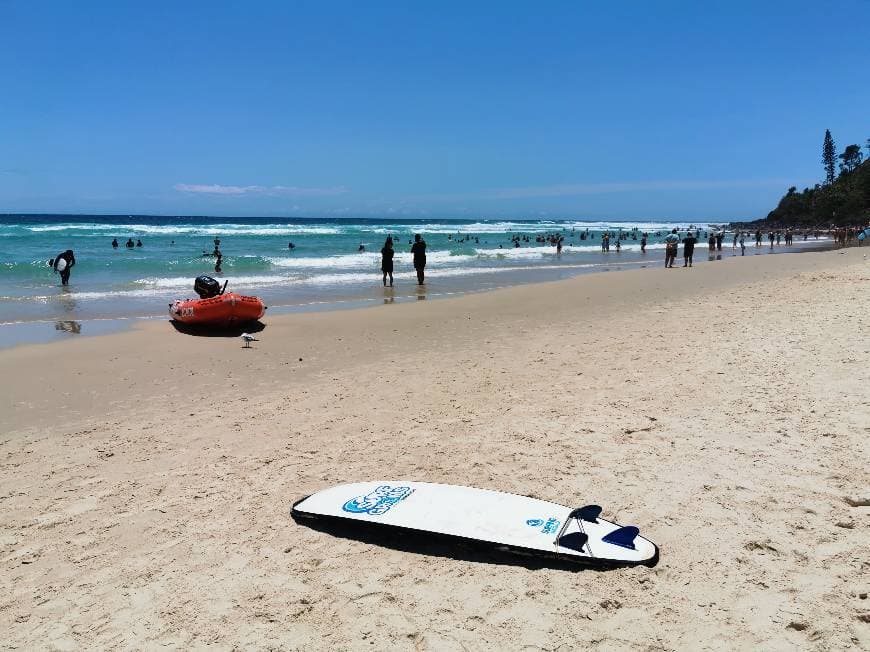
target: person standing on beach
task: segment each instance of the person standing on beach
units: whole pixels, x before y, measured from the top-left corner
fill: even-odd
[[[670,234],[665,238],[666,250],[666,261],[665,268],[673,268],[673,263],[676,257],[678,248],[678,244],[680,240],[675,227]]]
[[[716,246],[717,251],[722,252],[722,245],[724,237],[724,231],[718,231],[715,236]]]
[[[418,281],[418,285],[424,285],[424,272],[426,264],[426,244],[419,233],[414,235],[414,243],[411,248],[411,252],[413,255],[413,262],[416,272]]]
[[[741,250],[741,255],[745,257],[745,238],[743,233],[741,231],[739,238],[739,242]]]
[[[58,254],[56,258],[50,263],[52,266],[55,272],[60,274],[62,285],[66,286],[68,283],[71,271],[71,267],[75,265],[75,258],[72,250],[68,249],[62,253]]]
[[[383,284],[386,288],[386,281],[388,274],[390,281],[390,287],[393,287],[393,260],[394,254],[392,237],[388,236],[381,251],[382,259],[381,266],[381,270],[383,274]]]
[[[684,250],[684,267],[692,267],[694,246],[698,240],[693,235],[691,231],[689,231],[683,240]]]

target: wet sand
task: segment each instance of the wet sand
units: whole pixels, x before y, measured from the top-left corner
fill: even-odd
[[[269,649],[834,649],[870,647],[868,459],[870,347],[860,343],[870,320],[866,307],[870,268],[861,248],[791,256],[755,256],[687,270],[658,268],[588,276],[449,299],[270,317],[251,351],[237,338],[189,337],[156,320],[122,333],[0,350],[5,399],[0,406],[0,587],[0,639],[10,647],[59,649],[173,647]],[[331,536],[294,524],[289,505],[304,495],[340,482],[390,477],[474,485],[574,504],[599,503],[607,518],[636,525],[662,548],[658,567],[576,573],[465,555],[419,554]]]

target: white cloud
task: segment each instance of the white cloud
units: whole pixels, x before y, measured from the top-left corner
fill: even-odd
[[[240,186],[213,184],[191,184],[179,183],[174,185],[174,189],[181,192],[229,196],[259,195],[274,196],[291,196],[295,197],[312,196],[331,196],[345,194],[348,190],[342,186],[323,188],[309,188],[277,185],[273,186],[252,185],[246,186]]]

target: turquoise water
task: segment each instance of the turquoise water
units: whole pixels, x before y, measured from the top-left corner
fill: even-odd
[[[204,273],[229,282],[229,290],[261,296],[271,308],[292,309],[385,299],[380,272],[380,250],[387,235],[394,236],[396,286],[388,299],[419,298],[409,251],[414,232],[422,234],[428,245],[426,297],[564,277],[595,270],[628,268],[661,262],[664,237],[671,227],[697,227],[703,236],[708,226],[679,223],[609,223],[576,221],[372,220],[325,220],[319,219],[62,216],[5,216],[0,219],[0,323],[165,315],[169,301],[192,296],[193,277]],[[68,288],[61,288],[59,277],[46,265],[48,260],[66,249],[74,249],[76,261]],[[622,251],[601,252],[601,233],[623,233]],[[557,233],[564,237],[564,248],[559,256],[553,246],[535,242],[536,236]],[[202,254],[212,252],[216,236],[223,254],[222,273],[214,273],[214,258]],[[640,233],[649,232],[648,254],[640,253]],[[516,249],[510,240],[519,234],[531,240]],[[144,246],[126,249],[126,239],[141,240]],[[698,243],[699,255],[706,255],[706,244]],[[109,245],[114,237],[120,242],[117,250]]]

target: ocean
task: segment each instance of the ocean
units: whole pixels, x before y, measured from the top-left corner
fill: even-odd
[[[203,273],[228,282],[228,290],[262,297],[272,313],[423,299],[568,277],[583,273],[663,264],[663,238],[672,227],[700,230],[699,260],[708,258],[704,237],[709,225],[685,223],[528,220],[507,221],[465,220],[244,218],[54,215],[0,216],[0,326],[33,322],[62,323],[104,319],[166,317],[168,304],[175,299],[193,297],[193,279]],[[429,246],[425,288],[417,288],[409,250],[413,234],[421,233]],[[385,292],[381,284],[380,250],[388,234],[394,236],[396,288]],[[69,287],[63,287],[47,261],[66,249],[73,249],[76,260]],[[601,250],[601,234],[606,231],[623,234],[621,253],[615,250],[615,237],[608,253]],[[538,242],[535,237],[558,233],[564,237],[564,248],[558,256],[554,246]],[[221,273],[215,273],[212,253],[218,237],[223,256]],[[650,234],[646,255],[640,252],[640,237],[645,232]],[[128,238],[142,241],[142,247],[125,248]],[[523,238],[518,248],[511,242],[514,235]],[[723,253],[732,255],[730,238]],[[120,243],[118,250],[111,247],[113,237]]]

